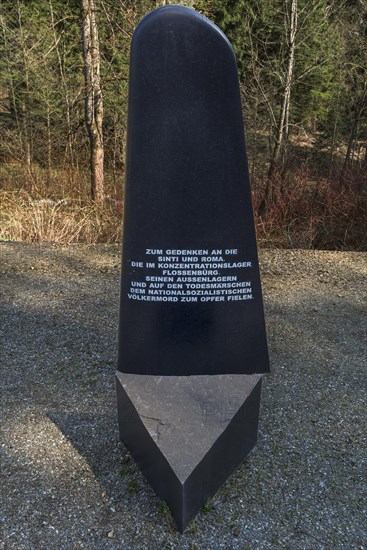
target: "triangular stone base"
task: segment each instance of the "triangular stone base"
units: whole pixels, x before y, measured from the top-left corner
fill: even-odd
[[[139,375],[117,372],[116,378],[117,384],[118,412],[120,436],[159,497],[166,501],[181,533],[194,517],[206,500],[213,496],[256,443],[260,401],[261,375],[230,375],[162,376]]]

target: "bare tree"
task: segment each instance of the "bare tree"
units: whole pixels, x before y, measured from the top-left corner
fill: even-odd
[[[85,119],[89,137],[90,145],[91,194],[93,200],[99,203],[103,202],[104,198],[104,167],[103,122],[103,101],[100,74],[100,55],[98,33],[96,18],[96,7],[95,0],[80,0],[82,13],[82,37],[85,83]]]
[[[273,182],[275,174],[282,156],[289,133],[289,119],[291,90],[294,72],[297,25],[298,8],[297,4],[297,0],[290,0],[290,6],[286,0],[285,19],[285,27],[287,39],[287,50],[288,57],[284,82],[284,87],[280,113],[279,119],[276,130],[275,141],[269,168],[268,177],[268,181],[265,200],[271,200],[273,193]]]
[[[32,127],[31,120],[30,97],[30,77],[28,53],[23,25],[23,21],[22,6],[19,0],[17,2],[18,21],[20,41],[22,54],[22,59],[24,78],[23,87],[24,85],[24,93],[23,95],[24,99],[21,104],[21,114],[23,139],[25,146],[25,163],[29,172],[31,172],[32,156]]]
[[[56,25],[53,6],[53,0],[49,0],[49,7],[51,20],[53,39],[54,44],[53,45],[57,55],[59,74],[63,90],[65,114],[68,134],[67,138],[68,142],[67,151],[68,152],[71,166],[74,166],[74,152],[72,134],[71,111],[70,93],[65,72],[65,61],[62,55],[61,49],[59,44],[60,40],[60,36],[57,35]]]
[[[10,48],[7,35],[8,29],[5,21],[5,17],[1,16],[2,31],[3,37],[3,57],[5,61],[8,81],[10,103],[9,110],[12,114],[15,120],[17,132],[17,144],[18,156],[20,152],[20,157],[17,159],[23,161],[25,154],[24,156],[23,134],[18,111],[18,101],[16,95],[16,87],[14,82],[11,58]],[[13,158],[14,154],[12,154]]]

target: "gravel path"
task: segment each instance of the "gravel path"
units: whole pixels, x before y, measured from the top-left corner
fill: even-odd
[[[258,445],[218,494],[212,505],[207,505],[183,535],[176,533],[166,508],[153,493],[118,438],[114,382],[120,261],[119,246],[42,246],[17,243],[1,243],[1,260],[2,476],[2,510],[3,532],[0,548],[11,549],[205,549],[365,549],[366,533],[363,528],[366,487],[363,475],[366,446],[363,429],[365,420],[364,367],[366,347],[363,293],[366,280],[366,256],[360,253],[264,250],[260,254],[272,374],[265,377]]]

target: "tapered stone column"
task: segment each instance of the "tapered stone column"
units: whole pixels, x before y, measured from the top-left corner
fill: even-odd
[[[183,530],[205,500],[213,495],[255,444],[259,411],[261,377],[269,368],[259,270],[248,173],[240,96],[235,57],[228,39],[214,24],[193,10],[180,6],[165,6],[150,13],[139,24],[134,34],[131,51],[124,229],[117,384],[120,435],[160,497],[168,502],[179,528]]]

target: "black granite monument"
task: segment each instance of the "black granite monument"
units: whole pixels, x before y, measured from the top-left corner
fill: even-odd
[[[183,530],[206,499],[212,496],[256,442],[260,395],[261,375],[269,370],[260,281],[236,62],[231,45],[219,28],[195,11],[181,6],[165,6],[150,13],[140,22],[133,36],[131,51],[124,231],[117,384],[120,435],[160,497],[167,501],[179,528]]]

